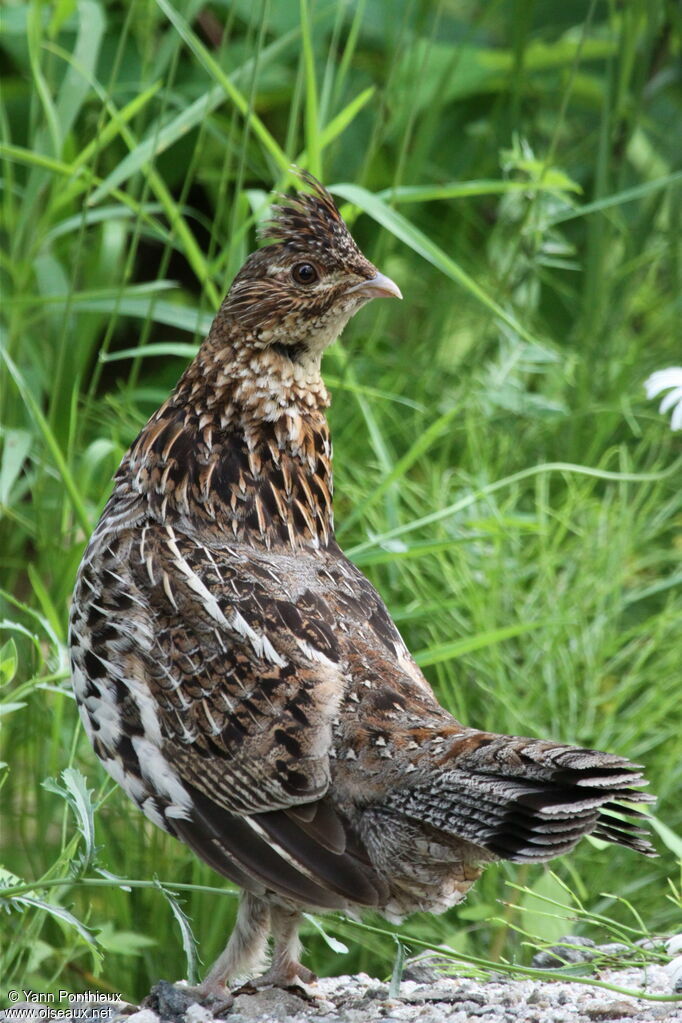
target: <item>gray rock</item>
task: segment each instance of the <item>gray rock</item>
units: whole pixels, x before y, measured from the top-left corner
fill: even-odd
[[[185,1013],[185,1019],[186,1023],[211,1023],[214,1019],[213,1012],[207,1006],[194,1003],[189,1006]]]
[[[682,955],[680,955],[670,961],[664,968],[666,973],[670,979],[671,986],[673,993],[682,994]]]
[[[159,1023],[159,1016],[152,1010],[148,1008],[143,1008],[127,1017],[128,1023]]]
[[[409,991],[401,990],[400,997],[402,1001],[414,1004],[429,1002],[452,1004],[468,1002],[480,1005],[485,1004],[485,996],[479,993],[473,993],[467,988],[461,986],[461,982],[454,978],[446,981],[441,978],[440,982],[432,984],[421,984]]]
[[[664,945],[664,941],[659,937],[654,936],[652,937],[647,937],[638,939],[633,943],[637,946],[649,951],[660,950]]]
[[[606,1002],[600,1002],[586,1008],[586,1014],[590,1020],[598,1021],[603,1020],[620,1020],[624,1019],[629,1020],[635,1018],[637,1011],[637,1007],[631,1002],[623,1000],[614,1000]]]
[[[599,958],[605,957],[614,958],[617,962],[624,957],[628,958],[632,956],[633,952],[632,947],[622,943],[615,942],[611,943],[607,943],[596,946],[595,950]]]
[[[414,981],[427,984],[436,982],[442,978],[443,972],[453,969],[453,962],[451,958],[427,951],[408,959],[405,963],[402,978],[406,981]]]
[[[143,1011],[151,1011],[165,1023],[184,1023],[185,1015],[190,1005],[198,1003],[198,996],[182,985],[176,985],[164,980],[159,980],[152,988],[149,994],[142,1002]],[[146,1020],[135,1020],[134,1017],[129,1017],[135,1023],[147,1023]]]
[[[251,993],[245,993],[239,994],[234,998],[233,1009],[241,1014],[245,1020],[275,1020],[279,1023],[289,1018],[296,1018],[315,1015],[311,1003],[290,991],[276,988],[265,988]]]
[[[547,949],[535,954],[532,959],[531,964],[534,968],[543,969],[558,969],[569,964],[589,962],[594,958],[595,942],[588,938],[570,935],[561,938],[556,944]]]
[[[153,1011],[162,1023],[203,1023],[226,1015],[233,1001],[233,996],[228,994],[225,998],[204,998],[194,989],[183,983],[174,984],[161,979],[152,989],[142,1003],[143,1011]],[[142,1019],[132,1023],[146,1023]]]
[[[598,1023],[624,1019],[631,1023],[682,1023],[682,1000],[653,1002],[635,997],[639,989],[651,995],[671,997],[670,964],[649,963],[646,967],[630,965],[627,969],[600,969],[598,976],[604,982],[634,992],[630,997],[583,984],[568,975],[557,981],[518,979],[475,980],[471,978],[442,978],[427,984],[404,980],[398,998],[388,998],[388,986],[364,975],[322,979],[310,989],[315,995],[309,1000],[291,991],[247,989],[237,994],[231,1007],[214,1018],[217,1023],[305,1023],[472,1023],[479,1020],[489,1023]],[[174,1023],[178,1016],[169,1019],[147,1007],[126,1018],[125,1007],[112,1006],[113,1014],[107,1023]],[[161,990],[166,1011],[180,1012],[184,999],[194,997],[183,985],[169,985]],[[211,1023],[205,1008],[195,1002],[188,1005],[180,1023]],[[32,1005],[28,1023],[43,1023],[46,1006]],[[18,1020],[11,1009],[0,1015],[2,1023]],[[59,1023],[83,1023],[77,1018]],[[593,947],[581,946],[588,952]]]

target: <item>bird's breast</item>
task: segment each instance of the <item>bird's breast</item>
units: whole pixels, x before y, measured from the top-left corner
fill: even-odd
[[[221,538],[271,549],[282,545],[289,549],[326,547],[333,535],[333,493],[331,447],[325,416],[287,415],[268,423],[232,422],[226,425],[186,415],[186,410],[169,408],[164,416],[143,431],[119,471],[119,489],[130,489],[145,497],[155,518],[196,528],[215,543]]]

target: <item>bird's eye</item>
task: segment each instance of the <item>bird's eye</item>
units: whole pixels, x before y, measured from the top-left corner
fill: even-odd
[[[294,266],[292,270],[292,277],[296,283],[304,285],[309,285],[315,282],[318,278],[318,273],[315,267],[311,263],[303,262]]]

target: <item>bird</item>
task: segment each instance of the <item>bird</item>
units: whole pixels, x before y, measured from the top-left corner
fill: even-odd
[[[185,844],[209,866],[241,889],[236,921],[226,946],[198,988],[207,997],[228,993],[237,980],[252,977],[255,986],[307,987],[316,977],[301,961],[301,913],[339,911],[355,916],[371,909],[396,922],[417,911],[440,913],[459,903],[487,865],[498,860],[538,864],[568,852],[587,834],[653,856],[639,804],[651,802],[642,768],[622,756],[543,739],[485,732],[458,722],[441,704],[411,655],[376,589],[338,546],[334,531],[331,439],[326,414],[330,399],[321,375],[321,357],[358,310],[377,297],[403,298],[398,286],[361,254],[328,190],[303,170],[294,195],[280,196],[261,230],[263,242],[238,271],[205,339],[169,397],[151,417],[123,457],[111,493],[78,569],[68,628],[73,686],[85,731],[106,770],[151,821]]]

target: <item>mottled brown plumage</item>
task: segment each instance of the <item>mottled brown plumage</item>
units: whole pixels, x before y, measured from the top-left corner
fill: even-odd
[[[417,910],[441,911],[461,900],[486,863],[499,858],[535,863],[569,851],[587,832],[648,854],[652,849],[621,803],[645,803],[639,768],[620,757],[531,738],[500,736],[464,727],[439,705],[375,590],[337,546],[333,529],[331,448],[325,412],[329,399],[320,375],[320,357],[356,310],[374,296],[401,294],[358,250],[327,192],[307,175],[312,192],[284,201],[264,232],[272,243],[250,257],[236,278],[202,346],[166,403],[154,414],[124,457],[111,496],[82,561],[74,596],[70,635],[74,683],[86,730],[106,769],[154,822],[188,844],[203,860],[244,889],[238,921],[227,947],[203,984],[208,992],[259,967],[270,934],[274,942],[274,961],[260,983],[286,984],[312,976],[298,961],[297,927],[301,908],[359,911],[368,906],[395,920]]]

